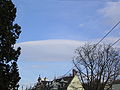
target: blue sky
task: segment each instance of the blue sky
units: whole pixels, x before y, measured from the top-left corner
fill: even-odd
[[[90,38],[100,37],[101,33],[100,31],[99,33],[98,27],[100,27],[100,24],[97,24],[101,22],[101,18],[99,12],[98,14],[98,10],[99,8],[104,6],[103,2],[90,2],[74,1],[70,1],[52,0],[46,0],[42,1],[36,0],[35,1],[29,0],[29,2],[27,1],[23,1],[21,0],[21,2],[19,1],[17,5],[21,8],[18,9],[18,15],[17,19],[19,24],[24,28],[21,37],[27,36],[26,38],[22,38],[18,40],[21,41],[26,41],[37,40],[56,39],[71,39],[84,40]],[[90,34],[98,33],[98,36],[90,35]],[[84,35],[88,36],[85,39]],[[85,25],[83,28],[82,25]],[[82,30],[82,32],[79,31]],[[97,20],[96,18],[97,16]],[[92,29],[92,33],[91,31]],[[90,26],[92,27],[89,27]],[[84,28],[85,27],[87,28]]]
[[[47,77],[51,79],[55,77],[61,76],[65,73],[73,66],[72,62],[72,58],[74,54],[74,49],[86,42],[97,41],[106,34],[108,30],[116,23],[117,23],[120,18],[120,11],[119,13],[120,7],[120,1],[118,0],[85,0],[31,0],[14,0],[14,2],[18,10],[17,13],[16,21],[22,28],[22,32],[20,37],[17,43],[17,46],[21,46],[22,48],[22,53],[19,59],[19,66],[21,77],[22,78],[20,82],[20,84],[29,85],[36,82],[36,80],[39,74],[43,77]],[[120,30],[119,32],[120,25],[103,41],[106,42],[110,42],[110,43],[116,40],[120,35]]]

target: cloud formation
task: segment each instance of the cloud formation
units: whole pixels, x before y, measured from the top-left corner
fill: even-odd
[[[84,45],[84,44],[88,42],[83,41],[67,40],[42,40],[40,41],[33,41],[20,43],[16,44],[16,47],[20,47],[19,46],[22,48],[22,52],[20,57],[21,59],[27,61],[25,60],[32,61],[71,61],[73,56],[74,56],[74,53],[75,49],[79,47],[80,46]],[[118,41],[118,37],[109,37],[107,38],[100,43],[104,43],[108,44],[111,43],[111,44],[115,42],[117,39]],[[97,39],[89,41],[91,44],[94,43],[98,42],[101,39]],[[119,42],[114,46],[117,47],[119,46]]]
[[[71,62],[74,52],[74,50],[78,47],[84,44],[84,42],[72,40],[44,40],[42,41],[34,41],[28,42],[18,43],[16,46],[18,47],[19,45],[22,49],[21,58],[24,60],[31,60],[29,61],[33,60],[32,61],[36,60],[43,61],[63,61],[70,60]]]
[[[107,2],[105,5],[105,7],[99,10],[98,10],[104,17],[112,20],[112,21],[116,21],[120,19],[120,11],[119,13],[120,7],[120,1],[115,1],[117,2]]]

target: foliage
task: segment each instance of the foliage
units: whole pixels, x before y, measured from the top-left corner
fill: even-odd
[[[19,85],[18,84],[18,83],[20,79],[18,70],[17,61],[20,54],[20,47],[16,49],[14,49],[14,45],[15,45],[17,39],[18,39],[21,32],[20,29],[22,28],[17,24],[15,24],[13,23],[15,19],[16,15],[16,8],[12,1],[10,0],[0,0],[0,90],[18,90]]]
[[[85,90],[105,90],[103,89],[109,90],[116,79],[119,77],[120,73],[120,53],[119,49],[114,49],[116,48],[111,47],[111,45],[98,45],[98,46],[87,44],[88,45],[83,45],[85,46],[80,47],[75,51],[76,55],[74,58],[73,62],[77,69],[78,69],[81,81],[82,81],[83,86]]]

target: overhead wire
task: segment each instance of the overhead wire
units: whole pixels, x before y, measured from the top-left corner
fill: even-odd
[[[97,44],[96,43],[95,47],[101,42],[113,31],[120,23],[120,21],[118,21],[107,33],[102,37],[104,38],[101,38]]]
[[[120,41],[120,38],[114,42],[111,46],[112,47],[113,46]]]
[[[97,44],[95,44],[94,48],[99,44],[112,32],[120,23],[120,21],[118,21],[107,33],[103,36],[104,37],[100,39]],[[77,66],[74,65],[71,69],[67,71],[68,72],[63,75],[64,76],[65,76],[73,69],[75,69],[73,68]],[[120,39],[118,39],[118,40],[114,42],[111,46],[115,45],[119,40],[120,42]],[[78,64],[78,63],[77,62],[77,64]]]

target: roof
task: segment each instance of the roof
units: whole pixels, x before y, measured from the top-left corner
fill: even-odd
[[[115,80],[113,84],[120,84],[120,80]]]
[[[60,88],[60,90],[66,90],[69,84],[70,84],[74,77],[72,76],[64,76],[66,77],[62,77],[54,80],[56,82],[58,82],[62,85],[58,88]]]
[[[120,80],[115,80],[112,86],[112,89],[115,90],[120,90]]]
[[[120,84],[113,84],[112,87],[113,90],[120,90]]]

